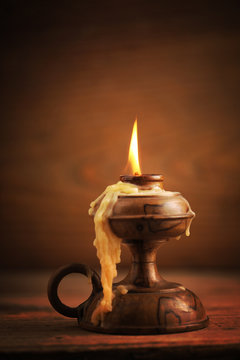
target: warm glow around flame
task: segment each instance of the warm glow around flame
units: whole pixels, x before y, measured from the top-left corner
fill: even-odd
[[[133,126],[132,135],[129,149],[128,164],[130,164],[133,172],[133,175],[141,175],[141,171],[139,163],[138,148],[137,126],[137,119],[136,119]]]

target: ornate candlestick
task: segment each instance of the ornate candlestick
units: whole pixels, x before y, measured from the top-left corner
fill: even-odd
[[[179,332],[200,329],[207,326],[208,318],[200,301],[194,293],[177,283],[169,282],[163,279],[158,272],[156,264],[156,253],[160,245],[172,239],[177,239],[187,230],[194,215],[187,201],[178,193],[167,192],[155,194],[119,195],[113,209],[112,214],[108,219],[112,232],[129,248],[132,254],[132,263],[128,274],[125,279],[113,285],[114,298],[112,304],[112,311],[105,313],[100,323],[96,325],[91,322],[92,315],[103,295],[100,279],[97,273],[86,265],[80,264],[73,264],[59,269],[49,281],[48,294],[50,302],[57,311],[65,316],[77,318],[80,326],[85,329],[100,332],[120,334],[149,334]],[[91,278],[93,288],[92,293],[86,301],[75,308],[68,307],[62,303],[57,294],[58,285],[64,276],[74,272],[81,273]],[[120,176],[121,181],[139,185],[144,188],[151,187],[163,187],[163,177],[159,175],[142,175],[140,176]],[[124,289],[124,294],[119,291],[121,284]]]

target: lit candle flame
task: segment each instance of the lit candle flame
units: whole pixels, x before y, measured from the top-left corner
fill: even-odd
[[[133,126],[132,135],[129,149],[128,164],[130,164],[132,169],[133,175],[141,175],[141,171],[139,163],[138,149],[138,145],[137,126],[137,117],[136,119]]]

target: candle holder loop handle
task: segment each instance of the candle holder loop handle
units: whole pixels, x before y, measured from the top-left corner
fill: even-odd
[[[90,303],[95,294],[102,290],[100,278],[97,272],[92,269],[87,265],[78,263],[74,263],[59,268],[51,277],[48,284],[48,298],[51,304],[56,311],[63,315],[67,317],[74,318],[78,318],[78,320],[81,320],[85,307]],[[92,291],[90,295],[87,300],[86,300],[77,307],[71,307],[66,305],[62,303],[58,295],[58,287],[63,278],[68,275],[74,273],[79,273],[84,275],[89,278],[92,284]]]

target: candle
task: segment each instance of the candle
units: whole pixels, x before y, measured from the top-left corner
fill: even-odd
[[[137,125],[137,119],[136,119],[133,126],[132,135],[130,143],[128,162],[131,166],[134,177],[136,177],[135,183],[128,183],[127,176],[123,177],[125,182],[120,181],[115,184],[108,186],[104,192],[94,201],[90,205],[89,214],[94,216],[95,229],[96,237],[94,241],[94,245],[97,249],[97,255],[100,261],[101,269],[101,281],[103,289],[103,297],[93,313],[91,319],[94,325],[96,325],[102,322],[105,313],[112,311],[112,301],[114,297],[114,294],[112,290],[113,279],[117,276],[116,264],[120,262],[121,248],[121,239],[116,236],[111,230],[108,219],[112,214],[113,208],[117,201],[119,195],[161,195],[170,196],[176,193],[166,191],[155,181],[149,181],[147,185],[141,186],[143,185],[136,180],[144,179],[144,175],[141,176],[141,171],[139,163],[138,148]],[[121,293],[126,293],[125,289],[121,289]]]

